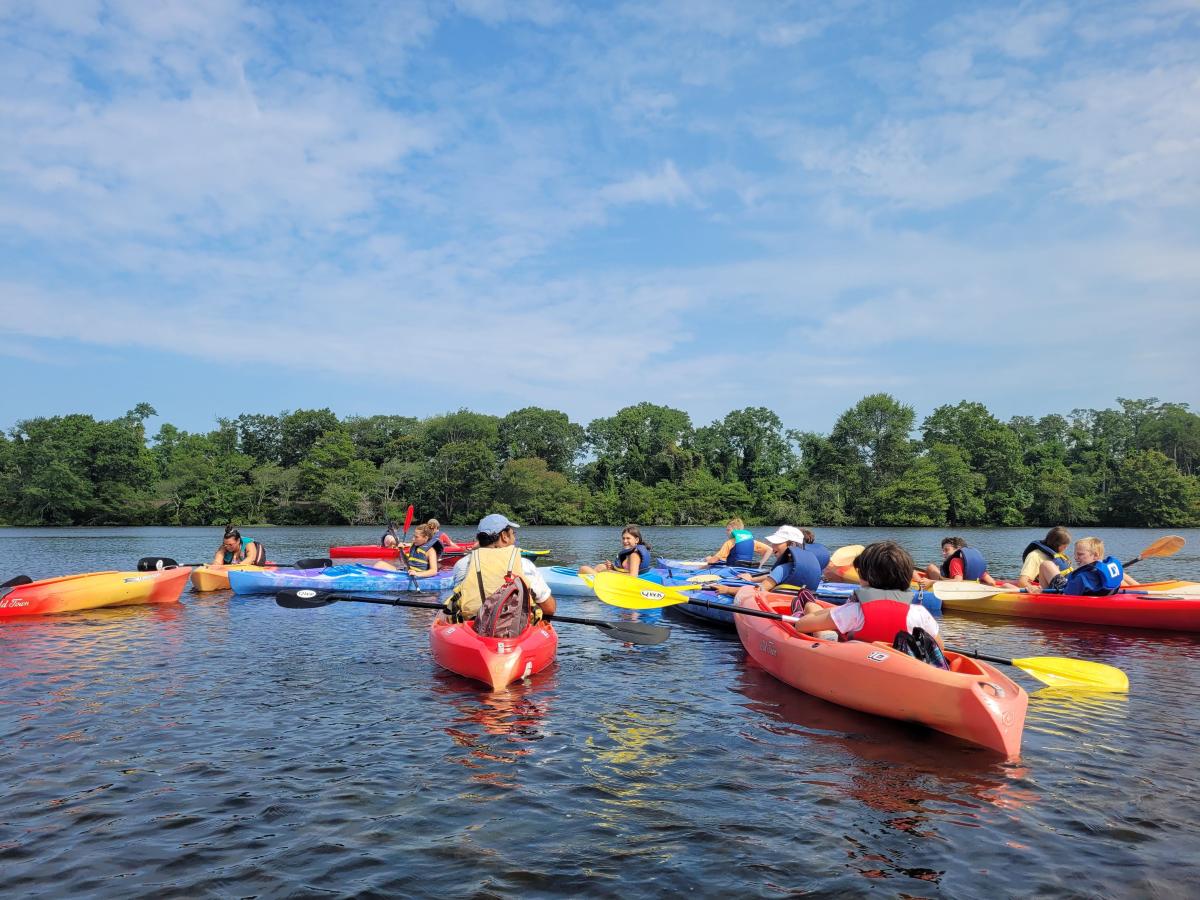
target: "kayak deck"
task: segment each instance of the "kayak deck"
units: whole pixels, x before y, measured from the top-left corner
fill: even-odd
[[[557,634],[548,622],[543,622],[530,626],[516,638],[502,639],[480,636],[475,631],[474,622],[452,623],[439,614],[430,626],[430,645],[434,661],[447,670],[482,683],[496,691],[502,690],[513,682],[541,672],[553,662],[557,647]]]
[[[51,614],[129,605],[177,602],[192,570],[185,567],[146,572],[107,572],[87,573],[42,580],[15,587],[0,599],[0,617]]]

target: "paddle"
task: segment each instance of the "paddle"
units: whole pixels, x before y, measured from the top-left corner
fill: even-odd
[[[1120,669],[1106,664],[1060,657],[1039,657],[1011,659],[982,654],[977,650],[971,651],[947,646],[945,649],[958,654],[987,661],[1016,667],[1046,684],[1059,687],[1080,687],[1099,691],[1128,692],[1129,683],[1127,675]]]
[[[139,559],[137,565],[137,571],[151,571],[179,567],[198,567],[212,564],[201,562],[179,564],[174,559],[161,557],[146,557]],[[322,568],[333,566],[333,561],[327,558],[315,558],[311,559],[302,559],[287,568],[303,569]]]
[[[733,604],[717,603],[689,596],[685,591],[693,588],[649,585],[644,588],[624,582],[636,582],[640,580],[616,573],[599,573],[595,576],[594,587],[598,597],[603,601],[622,608],[646,609],[687,603],[730,612],[793,623],[799,621],[799,617],[762,610],[745,608]],[[1060,657],[1039,657],[1013,660],[947,647],[953,652],[1019,668],[1043,683],[1061,687],[1072,686],[1098,690],[1124,691],[1128,689],[1128,678],[1120,669],[1100,663]]]
[[[0,585],[0,589],[19,586],[27,584],[33,583],[33,579],[27,575],[19,575],[12,578]]]
[[[1125,569],[1144,559],[1170,556],[1178,553],[1185,543],[1185,537],[1174,535],[1169,535],[1157,540],[1143,550],[1133,559],[1123,564]]]
[[[339,594],[308,589],[287,589],[276,593],[276,601],[279,606],[291,609],[307,609],[323,607],[338,601],[358,602],[429,609],[444,611],[443,605],[435,602],[410,600],[402,598],[384,599]],[[544,620],[594,626],[599,629],[608,637],[624,643],[647,645],[662,644],[670,635],[670,628],[640,622],[614,621],[566,616],[556,613],[552,615],[543,615]]]

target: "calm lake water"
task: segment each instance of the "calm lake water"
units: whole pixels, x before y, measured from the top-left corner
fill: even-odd
[[[556,666],[497,695],[436,668],[429,657],[425,611],[345,603],[314,611],[285,611],[268,599],[188,592],[181,603],[8,621],[0,625],[0,880],[9,896],[581,896],[598,897],[844,895],[923,897],[1094,896],[1195,896],[1200,874],[1200,714],[1200,637],[944,615],[947,641],[1007,656],[1059,655],[1094,659],[1124,668],[1132,682],[1129,696],[1055,693],[1014,672],[1031,694],[1022,759],[1015,765],[947,737],[854,713],[799,694],[749,664],[737,638],[665,612],[648,614],[673,626],[671,639],[659,647],[624,647],[589,627],[562,623]],[[212,556],[220,529],[0,529],[0,579],[133,567],[139,556],[164,554],[185,562]],[[278,562],[323,555],[329,544],[375,542],[380,528],[250,528]],[[593,562],[616,551],[619,529],[531,528],[521,529],[523,546],[554,548],[554,563]],[[961,532],[991,558],[993,574],[1014,575],[1020,550],[1041,528]],[[687,557],[718,547],[722,529],[647,529],[655,554]],[[1200,531],[1183,531],[1189,543],[1176,558],[1141,562],[1131,575],[1200,579]],[[1113,554],[1128,560],[1163,531],[1098,530]],[[922,563],[936,559],[941,530],[892,530]],[[885,536],[870,529],[821,529],[817,535],[832,548]],[[596,617],[631,615],[591,600],[565,600],[561,611]]]

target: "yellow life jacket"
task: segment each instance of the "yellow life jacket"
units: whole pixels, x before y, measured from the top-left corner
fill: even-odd
[[[517,577],[522,577],[520,549],[514,546],[497,548],[491,547],[477,548],[469,554],[464,580],[456,586],[457,605],[462,619],[473,619],[477,614],[484,598],[498,589],[503,583],[507,574],[511,572]],[[480,580],[476,573],[481,573],[484,593],[480,595]]]

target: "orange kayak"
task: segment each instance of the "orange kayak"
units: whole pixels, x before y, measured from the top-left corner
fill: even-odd
[[[1023,688],[983,661],[950,652],[945,654],[951,670],[938,669],[880,643],[828,641],[794,631],[790,624],[779,620],[734,614],[738,634],[748,654],[765,670],[790,686],[835,704],[892,719],[917,722],[930,728],[988,748],[1015,760],[1019,756],[1028,698]],[[738,593],[735,603],[744,608],[789,614],[792,597],[746,590]]]
[[[474,622],[452,623],[439,614],[430,627],[430,643],[433,656],[438,664],[452,672],[479,681],[497,691],[504,689],[512,682],[540,672],[553,662],[557,646],[557,634],[548,622],[541,622],[528,628],[516,638],[502,639],[479,636],[474,629]]]
[[[74,575],[42,580],[15,587],[0,599],[0,618],[68,612],[115,606],[177,602],[192,570],[183,567],[149,572],[103,572]]]

